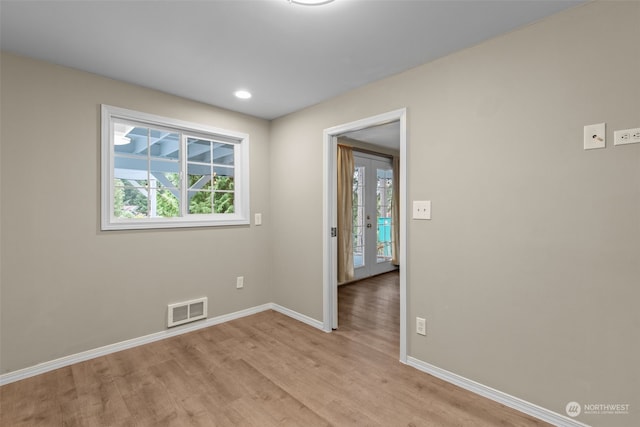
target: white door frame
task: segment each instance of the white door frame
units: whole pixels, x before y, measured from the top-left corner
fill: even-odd
[[[337,327],[337,239],[332,236],[332,230],[337,229],[337,137],[347,132],[359,130],[396,121],[400,121],[400,192],[399,197],[400,229],[400,339],[399,360],[403,363],[407,362],[406,274],[407,270],[407,228],[406,217],[407,169],[406,163],[407,144],[406,108],[405,108],[325,129],[323,133],[323,263],[323,329],[328,332]]]

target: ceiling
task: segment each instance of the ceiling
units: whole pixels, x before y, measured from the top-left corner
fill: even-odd
[[[400,121],[395,121],[393,122],[376,126],[369,127],[364,129],[348,132],[340,136],[367,143],[392,149],[399,150],[400,146]]]
[[[273,119],[320,102],[350,90],[465,48],[584,2],[580,0],[339,0],[323,6],[301,6],[284,0],[132,1],[72,0],[20,1],[0,0],[0,45],[3,50],[83,70],[266,119]],[[244,88],[254,93],[250,100],[236,99],[233,92]]]

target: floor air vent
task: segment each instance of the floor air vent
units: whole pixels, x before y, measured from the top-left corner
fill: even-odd
[[[207,318],[207,297],[201,298],[192,300],[168,305],[168,327],[171,327],[198,320]]]

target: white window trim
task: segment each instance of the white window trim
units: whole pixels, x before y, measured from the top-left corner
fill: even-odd
[[[249,134],[242,133],[180,120],[140,112],[102,104],[101,111],[101,230],[117,230],[196,227],[250,225],[249,186]],[[164,128],[171,128],[183,133],[191,133],[203,135],[215,139],[216,137],[235,141],[236,169],[234,183],[234,214],[191,215],[171,218],[146,218],[142,219],[116,218],[114,214],[113,204],[114,196],[114,162],[113,119],[130,120]]]

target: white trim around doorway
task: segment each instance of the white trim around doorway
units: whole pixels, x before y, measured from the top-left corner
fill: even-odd
[[[339,136],[347,132],[355,131],[396,121],[400,122],[400,222],[400,336],[399,361],[407,364],[407,322],[406,313],[407,299],[406,266],[407,254],[407,223],[406,219],[407,173],[407,164],[406,160],[407,148],[407,113],[406,108],[400,109],[325,129],[323,133],[323,260],[323,329],[328,332],[337,327],[337,239],[332,236],[332,230],[337,227],[337,140]]]

